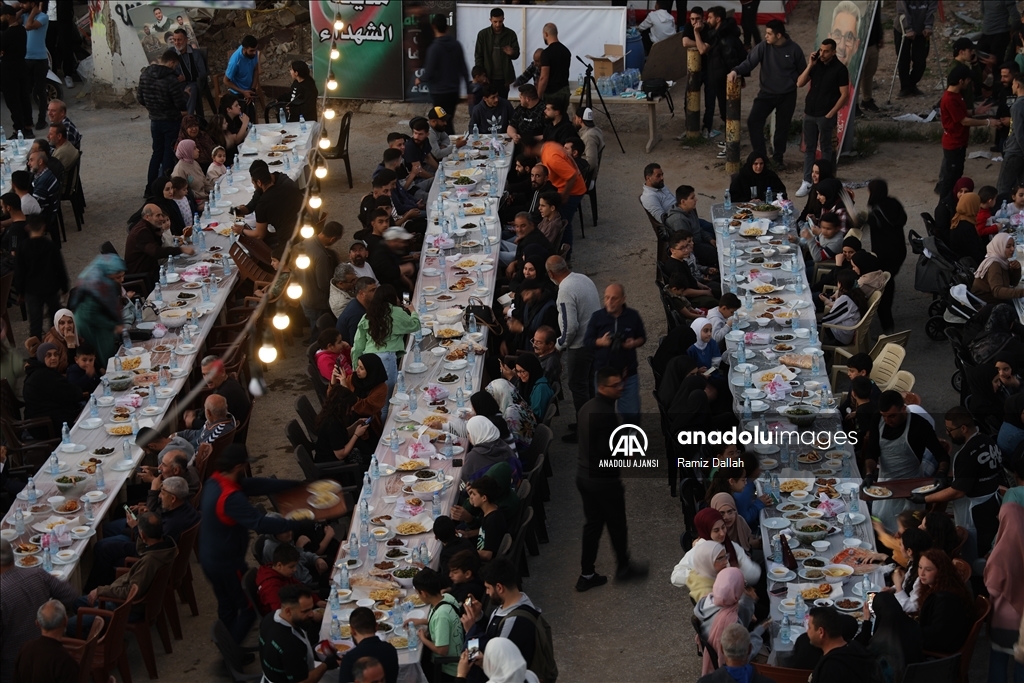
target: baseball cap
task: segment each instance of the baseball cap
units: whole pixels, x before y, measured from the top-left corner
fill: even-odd
[[[443,108],[439,106],[434,106],[428,111],[427,116],[428,120],[438,120],[446,118],[447,114]]]
[[[588,107],[584,109],[582,116],[582,120],[587,121],[594,121],[594,114],[592,109]]]
[[[385,230],[383,237],[384,240],[408,240],[413,238],[413,235],[401,227],[392,227]]]

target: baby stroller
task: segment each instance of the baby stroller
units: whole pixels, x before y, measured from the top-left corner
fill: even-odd
[[[933,236],[922,237],[911,229],[909,236],[912,251],[919,256],[915,276],[915,290],[933,295],[933,300],[928,309],[929,318],[925,326],[926,335],[932,340],[941,341],[946,339],[945,329],[950,326],[962,326],[985,303],[967,290],[974,280],[974,267],[971,259],[965,257],[961,259],[946,245]]]

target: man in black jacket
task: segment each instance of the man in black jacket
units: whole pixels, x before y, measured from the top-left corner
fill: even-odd
[[[158,279],[160,265],[159,260],[168,256],[183,254],[194,254],[194,248],[190,246],[174,247],[163,246],[162,234],[165,229],[169,228],[170,222],[160,207],[154,204],[146,204],[142,210],[140,222],[132,228],[126,240],[124,258],[129,272],[147,274],[149,283],[155,283]]]
[[[460,86],[465,81],[468,91],[470,87],[470,77],[462,47],[454,37],[448,33],[448,23],[445,14],[436,14],[431,21],[434,38],[426,52],[426,56],[421,78],[417,78],[415,82],[418,87],[422,82],[428,86],[433,106],[440,106],[447,114],[447,132],[451,135],[455,133],[453,122],[456,108],[460,95]]]
[[[188,99],[182,83],[178,79],[177,68],[179,64],[179,57],[175,49],[168,49],[161,56],[157,63],[149,66],[142,72],[136,92],[137,101],[149,111],[152,142],[152,150],[147,179],[147,188],[158,175],[161,169],[168,174],[175,164],[173,148],[179,132],[181,118],[187,111]]]
[[[809,611],[809,624],[807,633],[811,644],[821,649],[824,654],[809,678],[809,683],[878,683],[882,680],[877,661],[856,641],[847,642],[843,637],[844,621],[841,614],[832,607],[815,607]]]
[[[726,10],[720,6],[715,6],[708,9],[707,23],[713,30],[705,55],[708,64],[707,77],[704,87],[705,111],[703,121],[703,129],[710,135],[713,129],[713,120],[717,100],[724,131],[726,95],[727,74],[744,59],[746,52],[743,47],[739,29],[734,18],[726,16]]]
[[[379,662],[384,668],[386,683],[397,683],[399,672],[399,664],[397,652],[394,646],[379,639],[376,635],[376,623],[373,611],[365,607],[356,607],[349,618],[352,639],[356,645],[342,657],[338,672],[338,682],[354,681],[353,668],[356,662],[365,657],[371,657]]]
[[[21,130],[28,139],[33,135],[31,111],[31,86],[25,63],[27,40],[27,32],[17,16],[17,12],[14,7],[4,3],[0,8],[2,12],[2,23],[5,27],[0,34],[0,50],[3,54],[3,59],[0,63],[0,90],[11,114],[13,126],[12,137],[16,137],[17,132]]]

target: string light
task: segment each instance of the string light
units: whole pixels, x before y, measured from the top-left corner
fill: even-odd
[[[319,209],[322,204],[322,200],[320,196],[316,194],[311,194],[309,198],[308,203],[309,207],[313,209]]]
[[[318,144],[320,148],[325,150],[330,148],[331,144],[329,139],[326,134],[326,130],[324,130],[324,134],[320,137]]]
[[[336,45],[332,45],[330,52],[330,60],[336,60],[340,57],[340,53]]]
[[[314,172],[315,176],[319,179],[323,179],[327,177],[328,171],[326,164],[322,161],[318,162],[318,163]]]
[[[335,110],[332,108],[326,108],[323,113],[325,118],[326,119],[330,120],[335,118],[336,114]]]
[[[336,13],[333,26],[335,31],[341,32],[344,28],[344,23],[342,20],[340,13]]]
[[[288,315],[282,307],[278,307],[272,319],[273,327],[279,330],[285,330],[290,324],[290,319]]]
[[[329,72],[328,79],[326,85],[328,90],[336,90],[338,87],[338,83],[332,69]]]
[[[257,353],[260,361],[266,364],[274,363],[278,356],[278,351],[273,343],[273,337],[268,329],[264,334],[263,342]]]
[[[311,260],[309,256],[305,254],[301,254],[296,257],[296,267],[301,270],[305,270],[310,266]]]
[[[314,227],[307,223],[302,226],[300,230],[300,236],[305,239],[312,237],[315,233]]]
[[[300,284],[296,283],[288,284],[286,291],[288,298],[295,300],[299,299],[302,295],[302,288]]]

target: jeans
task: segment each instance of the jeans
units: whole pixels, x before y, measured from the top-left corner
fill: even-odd
[[[1009,654],[992,649],[990,652],[988,683],[1007,683],[1007,666],[1012,662],[1012,683],[1024,683],[1024,665],[1012,660],[1014,658]]]
[[[147,188],[156,179],[163,168],[163,173],[169,174],[176,163],[173,150],[180,128],[180,120],[150,120],[152,143],[152,152],[148,172]]]
[[[516,243],[512,240],[502,240],[500,244],[499,257],[499,263],[504,267],[506,267],[515,260],[515,255],[517,248]]]
[[[211,569],[203,566],[203,571],[212,588],[217,600],[217,611],[218,617],[228,629],[236,643],[240,643],[244,640],[256,618],[254,606],[250,604],[242,588],[241,582],[245,569]]]
[[[832,136],[836,125],[836,117],[828,118],[823,116],[817,117],[805,114],[803,121],[803,130],[805,149],[806,147],[803,170],[803,181],[810,183],[812,171],[816,160],[816,151],[819,143],[823,159],[832,162],[833,158]]]
[[[950,194],[954,185],[963,175],[967,147],[951,150],[943,149],[943,156],[937,188],[940,198]]]
[[[46,121],[47,97],[46,91],[47,75],[49,68],[48,63],[46,59],[38,60],[25,59],[26,72],[31,82],[31,90],[32,96],[38,108],[38,114],[37,121],[42,122]]]
[[[641,410],[641,401],[638,384],[638,374],[633,374],[625,379],[623,387],[623,392],[617,403],[617,411],[625,421],[634,421],[639,419]]]
[[[199,92],[200,88],[198,82],[187,82],[183,84],[186,90],[188,97],[188,101],[186,109],[190,115],[195,115],[197,104],[199,104]]]
[[[55,313],[61,308],[59,292],[55,292],[40,295],[27,292],[23,292],[30,325],[30,336],[42,338],[43,332],[43,319],[52,319]],[[47,311],[47,318],[43,316],[44,304]]]
[[[903,44],[901,53],[901,43],[904,39],[904,33],[894,29],[894,47],[899,56],[897,67],[900,83],[901,91],[907,91],[915,87],[923,76],[927,64],[927,60],[930,49],[930,40],[922,35],[917,35],[913,38],[907,38]]]
[[[392,396],[397,380],[397,356],[395,352],[377,352],[376,354],[381,360],[387,373],[387,378],[386,382],[387,388],[387,394],[389,401]],[[385,403],[381,413],[382,422],[386,421],[390,403]]]
[[[1016,185],[1024,181],[1024,156],[1014,153],[1004,155],[996,186],[998,195],[1007,195],[1011,193]]]
[[[778,95],[761,94],[756,97],[752,105],[747,122],[752,147],[755,152],[767,153],[766,141],[764,134],[764,128],[770,113],[775,110],[776,118],[776,125],[773,143],[773,158],[777,161],[781,161],[785,152],[788,138],[789,128],[796,106],[797,94],[795,90],[789,93]]]
[[[327,313],[331,313],[330,309],[320,309],[307,306],[303,304],[301,307],[310,325],[310,332],[309,345],[316,341],[318,335],[321,330],[318,329],[317,322],[321,316]]]
[[[577,414],[581,408],[591,397],[590,384],[588,380],[591,374],[591,368],[593,360],[593,353],[584,346],[577,349],[569,348],[564,351],[563,357],[568,376],[568,387],[572,396],[574,409]]]
[[[562,244],[568,245],[571,249],[573,242],[573,234],[572,229],[573,221],[582,200],[587,194],[572,196],[560,205],[558,210],[560,215],[566,222],[562,238]],[[552,245],[555,249],[556,255],[560,249],[559,245]]]
[[[578,476],[576,480],[577,488],[581,495],[585,520],[582,539],[581,566],[581,574],[590,575],[595,573],[595,564],[603,529],[607,527],[616,558],[618,569],[624,569],[629,565],[628,533],[623,483],[618,479],[594,479]]]

